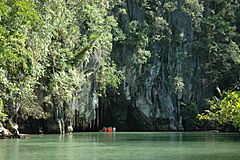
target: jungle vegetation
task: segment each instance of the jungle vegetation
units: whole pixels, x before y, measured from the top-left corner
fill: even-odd
[[[122,1],[96,0],[89,0],[85,1],[73,0],[0,0],[0,102],[0,121],[4,121],[7,115],[9,118],[16,117],[23,119],[27,119],[31,117],[35,119],[44,119],[51,116],[44,107],[44,103],[53,105],[61,108],[63,103],[71,101],[80,88],[80,83],[84,84],[88,70],[83,67],[86,61],[92,56],[97,54],[98,60],[93,68],[94,74],[98,75],[97,81],[99,84],[99,94],[105,91],[107,86],[112,86],[112,88],[117,88],[122,78],[121,72],[117,70],[116,66],[109,56],[112,46],[113,37],[112,32],[117,26],[115,18],[110,12],[116,4],[117,5]]]

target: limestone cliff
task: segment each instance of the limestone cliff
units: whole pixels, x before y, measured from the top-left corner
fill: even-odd
[[[233,0],[220,1],[216,0],[91,0],[84,1],[73,0],[50,0],[46,1],[34,1],[20,5],[16,2],[11,3],[3,2],[3,14],[0,18],[2,30],[0,65],[0,123],[6,128],[8,118],[19,125],[19,132],[36,133],[61,133],[86,130],[98,130],[105,126],[116,126],[118,130],[194,130],[198,128],[196,115],[209,107],[207,100],[215,95],[219,99],[223,90],[239,90],[240,60],[240,41],[239,37],[240,25],[239,1]],[[10,8],[6,12],[4,8]],[[21,14],[17,10],[22,10]]]
[[[192,48],[195,37],[193,19],[183,8],[185,2],[181,0],[173,1],[167,3],[163,0],[159,1],[150,1],[128,0],[125,6],[126,10],[126,14],[122,16],[119,20],[120,25],[126,35],[130,35],[125,40],[114,44],[112,56],[119,67],[124,71],[126,78],[121,87],[120,96],[110,96],[111,101],[110,106],[113,119],[113,123],[121,129],[138,130],[183,130],[182,123],[181,104],[188,104],[195,103],[202,107],[205,98],[211,96],[211,87],[205,87],[201,81],[204,76],[202,73],[201,64],[204,63],[199,54],[194,52]],[[139,48],[151,52],[151,55],[145,63],[135,63]],[[140,40],[133,37],[138,36],[145,33],[144,38],[149,40],[143,48]],[[135,33],[132,35],[131,26],[133,22],[137,24],[135,27]],[[140,41],[140,45],[136,42]]]

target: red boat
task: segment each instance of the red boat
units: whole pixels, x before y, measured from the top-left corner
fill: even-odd
[[[112,127],[103,127],[102,131],[105,132],[112,132],[113,131]]]

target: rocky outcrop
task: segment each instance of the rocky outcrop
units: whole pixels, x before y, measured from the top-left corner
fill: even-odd
[[[22,138],[20,139],[24,138],[24,136],[20,134],[18,130],[18,126],[17,124],[12,122],[12,120],[7,120],[4,124],[4,128],[2,125],[0,128],[0,139],[11,138]]]
[[[7,129],[3,127],[0,127],[0,139],[11,138],[13,137],[13,134]]]
[[[96,114],[96,110],[99,104],[97,92],[98,86],[96,80],[96,73],[100,66],[99,62],[100,60],[97,54],[92,53],[88,58],[82,65],[82,72],[84,76],[84,80],[79,84],[80,88],[77,92],[77,94],[73,97],[72,101],[63,103],[62,106],[58,107],[57,106],[47,107],[48,108],[52,108],[52,111],[47,111],[54,114],[44,122],[43,127],[44,132],[49,133],[62,133],[62,134],[71,132],[74,130],[82,130],[91,129],[95,124]]]

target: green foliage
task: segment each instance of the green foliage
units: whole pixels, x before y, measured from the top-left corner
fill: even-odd
[[[228,124],[232,125],[236,127],[240,127],[240,92],[238,91],[226,91],[228,92],[224,92],[221,98],[222,99],[219,99],[216,97],[209,101],[210,105],[210,109],[205,111],[206,112],[198,115],[199,120],[206,120],[214,123],[214,124],[222,126]]]
[[[203,5],[201,1],[202,0],[185,0],[185,2],[183,6],[182,5],[182,10],[190,16],[191,16],[192,21],[193,25],[196,28],[194,29],[199,29],[201,21],[203,17],[204,6]]]
[[[203,68],[204,72],[206,75],[207,85],[219,86],[224,89],[228,89],[229,87],[233,87],[237,82],[239,75],[239,57],[240,53],[238,41],[237,39],[238,35],[235,18],[237,13],[236,10],[236,1],[229,0],[227,1],[214,1],[210,4],[208,1],[204,1],[203,5],[206,7],[205,11],[205,15],[201,21],[201,26],[200,30],[196,30],[199,37],[197,41],[194,42],[194,51],[202,56],[205,61]]]
[[[176,8],[176,4],[174,2],[167,0],[164,4],[163,9],[164,11],[169,12],[173,12]]]
[[[197,118],[198,110],[196,104],[193,103],[189,104],[181,103],[181,115],[183,119],[183,125],[184,129],[189,130],[194,130],[197,126],[198,122]]]
[[[146,63],[151,56],[151,52],[147,49],[149,45],[149,35],[148,37],[149,31],[148,29],[149,27],[147,23],[141,24],[137,21],[133,21],[129,23],[129,32],[130,32],[127,36],[127,37],[126,41],[130,43],[135,49],[135,51],[132,59],[134,64],[142,64]]]
[[[180,76],[176,76],[175,78],[174,76],[173,83],[173,89],[175,93],[182,93],[182,92],[184,88],[183,78]]]
[[[122,72],[117,70],[116,65],[112,62],[106,62],[105,65],[104,64],[99,72],[98,71],[97,77],[97,81],[101,84],[99,89],[100,93],[101,96],[102,92],[104,95],[106,92],[106,90],[109,85],[115,90],[117,90],[119,85],[120,85],[122,80],[124,80],[124,77]]]
[[[239,37],[236,20],[238,15],[237,12],[237,6],[239,6],[239,2],[234,0],[218,1],[215,0],[210,2],[211,1],[204,0],[203,3],[204,8],[203,15],[201,21],[200,30],[196,31],[198,40],[194,42],[194,52],[201,56],[203,65],[202,70],[205,75],[204,85],[211,86],[218,86],[223,89],[227,90],[234,87],[238,84],[239,79],[240,67],[239,59],[240,53],[238,37]],[[203,113],[198,115],[198,118],[203,121],[207,121],[211,123],[216,126],[222,126],[226,124],[234,125],[235,127],[239,127],[238,100],[239,92],[228,91],[224,93],[220,99],[214,97],[210,102],[210,109]]]
[[[7,119],[7,115],[3,112],[3,107],[2,109],[3,105],[3,102],[1,98],[0,99],[0,128],[2,124],[2,122],[3,122]]]
[[[79,90],[79,86],[82,81],[84,81],[83,75],[77,70],[76,69],[70,70],[69,70],[67,74],[65,71],[54,73],[49,86],[50,86],[51,93],[53,97],[57,97],[60,100],[65,101],[63,100],[68,101],[72,99],[75,93]]]
[[[153,24],[151,28],[152,41],[156,43],[162,44],[162,43],[166,45],[170,43],[171,42],[171,38],[172,32],[167,21],[162,17],[155,17],[154,20]]]
[[[30,100],[32,95],[29,89],[33,86],[29,86],[29,81],[33,75],[33,67],[32,60],[34,55],[27,47],[28,34],[36,25],[40,20],[39,14],[36,10],[37,6],[32,0],[22,1],[24,0],[8,1],[7,0],[1,2],[4,6],[1,10],[0,24],[0,78],[0,95],[3,101],[4,107],[3,105],[4,111],[10,115],[14,115],[19,108],[20,103],[25,103],[23,99]],[[28,92],[31,97],[24,97]]]
[[[171,44],[172,40],[172,32],[167,19],[167,14],[171,14],[168,12],[173,12],[176,8],[176,3],[169,0],[163,2],[161,1],[142,0],[137,2],[143,11],[144,16],[144,20],[141,20],[136,17],[130,17],[130,21],[128,24],[128,26],[123,28],[123,32],[126,38],[126,39],[122,40],[121,44],[127,44],[128,48],[132,48],[132,59],[131,57],[132,63],[137,65],[141,64],[146,64],[149,60],[155,56],[160,56],[155,53],[154,46],[161,46],[165,48]]]
[[[137,64],[142,64],[146,63],[151,56],[151,52],[147,50],[143,50],[140,48],[139,47],[136,53],[133,58],[133,61]]]
[[[21,118],[24,120],[28,119],[28,117],[31,117],[35,119],[45,119],[49,117],[50,115],[50,114],[45,112],[42,107],[38,101],[38,99],[35,93],[35,87],[36,79],[35,79],[31,77],[26,77],[26,81],[22,82],[20,82],[19,86],[21,87],[19,91],[18,92],[18,98],[15,102],[14,104],[16,108],[14,108],[13,113],[10,114],[14,117],[16,113],[20,119]]]

